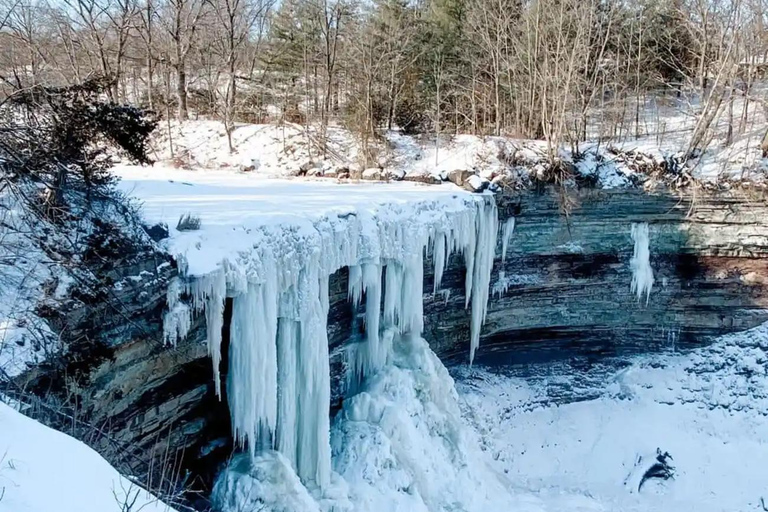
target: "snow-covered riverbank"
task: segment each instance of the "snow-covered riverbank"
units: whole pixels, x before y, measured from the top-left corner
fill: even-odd
[[[684,354],[644,356],[623,362],[630,365],[620,370],[609,365],[576,371],[575,367],[504,368],[502,374],[486,369],[460,370],[458,384],[464,418],[479,434],[482,447],[497,470],[507,475],[511,480],[546,497],[567,493],[588,496],[602,504],[604,510],[639,511],[735,511],[762,510],[764,500],[768,504],[768,381],[768,324],[748,331],[723,337],[712,346]],[[675,476],[669,480],[648,480],[638,493],[639,477],[655,461],[657,450],[670,453]]]

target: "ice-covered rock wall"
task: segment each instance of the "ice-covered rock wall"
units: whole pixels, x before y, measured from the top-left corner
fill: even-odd
[[[411,204],[384,204],[373,212],[365,210],[343,215],[329,215],[301,226],[275,225],[252,232],[253,249],[224,258],[213,271],[200,275],[184,275],[168,289],[168,310],[164,319],[165,339],[176,344],[189,332],[194,315],[205,311],[209,354],[212,358],[216,391],[220,393],[221,334],[225,296],[233,297],[229,339],[229,360],[227,394],[234,438],[238,446],[247,446],[253,456],[261,448],[276,448],[286,457],[303,481],[323,487],[330,483],[329,412],[331,392],[327,326],[329,307],[329,276],[342,267],[349,267],[348,295],[353,305],[365,300],[365,341],[349,346],[349,386],[386,364],[394,334],[421,334],[424,327],[423,307],[424,257],[429,252],[434,265],[436,288],[450,254],[462,254],[467,269],[464,284],[465,307],[470,308],[470,360],[477,349],[486,312],[498,230],[497,209],[493,197],[463,195],[444,200],[426,200]],[[189,305],[180,299],[189,296]]]

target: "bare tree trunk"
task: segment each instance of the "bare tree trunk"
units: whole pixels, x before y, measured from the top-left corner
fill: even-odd
[[[187,92],[186,87],[186,72],[184,63],[179,62],[176,68],[176,89],[178,105],[178,118],[181,122],[188,119]]]

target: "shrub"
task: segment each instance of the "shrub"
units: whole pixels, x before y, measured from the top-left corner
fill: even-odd
[[[177,224],[176,229],[179,231],[192,231],[199,230],[201,226],[201,220],[199,216],[194,216],[190,213],[181,216]]]

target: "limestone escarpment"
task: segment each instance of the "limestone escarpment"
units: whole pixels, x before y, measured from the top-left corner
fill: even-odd
[[[497,242],[488,313],[476,362],[488,364],[546,360],[578,354],[596,357],[671,347],[681,348],[705,342],[707,336],[745,329],[767,320],[768,210],[763,200],[727,195],[692,197],[645,193],[634,190],[582,190],[575,199],[576,205],[564,216],[557,196],[551,189],[498,199],[500,224],[514,215],[516,224],[503,265],[501,238]],[[197,320],[190,336],[176,347],[164,347],[161,338],[161,312],[165,305],[165,288],[177,270],[150,254],[120,272],[125,276],[146,276],[142,279],[128,279],[112,303],[80,304],[59,321],[60,330],[82,348],[76,363],[81,417],[104,432],[91,442],[122,468],[136,476],[158,471],[166,463],[189,473],[193,486],[203,490],[231,451],[228,409],[215,396],[202,319]],[[458,254],[449,259],[440,290],[434,294],[431,259],[425,261],[425,337],[442,359],[465,363],[469,354],[470,314],[464,303],[464,264]],[[342,269],[331,276],[328,332],[335,405],[343,395],[344,345],[363,340],[363,306],[354,311],[348,300],[348,269]],[[631,224],[639,222],[649,223],[651,263],[656,281],[647,303],[630,293],[632,251]],[[40,369],[26,376],[41,391],[47,382],[63,382],[65,376]]]

